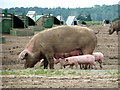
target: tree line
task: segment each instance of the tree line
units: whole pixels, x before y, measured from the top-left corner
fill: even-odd
[[[79,8],[81,7],[77,8],[63,8],[59,7],[53,8],[49,8],[33,7],[29,7],[25,8],[23,7],[17,8],[19,7],[11,8],[6,8],[10,14],[11,13],[14,11],[24,11],[26,15],[28,11],[36,11],[38,15],[43,14],[48,14],[50,13],[54,15],[55,16],[62,15],[65,20],[68,18],[66,17],[73,15],[77,17],[77,19],[81,19],[79,18],[83,16],[86,17],[86,16],[90,18],[88,19],[92,19],[90,21],[92,20],[93,21],[103,21],[104,19],[108,19],[112,21],[114,19],[118,17],[118,4],[114,4],[116,5],[105,5],[99,6],[101,5],[95,5],[94,7],[84,8]]]

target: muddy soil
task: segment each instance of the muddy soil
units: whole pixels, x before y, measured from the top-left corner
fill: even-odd
[[[112,76],[106,75],[105,76],[105,72],[101,72],[97,71],[99,72],[90,72],[90,74],[86,76],[87,75],[80,76],[79,75],[77,79],[71,78],[69,78],[70,76],[68,75],[62,77],[68,77],[63,79],[59,78],[62,76],[55,76],[54,80],[47,77],[43,77],[35,75],[33,76],[29,75],[29,76],[6,75],[3,75],[3,85],[1,85],[5,88],[22,88],[20,87],[29,88],[35,88],[33,87],[40,88],[81,88],[85,87],[90,88],[105,88],[103,87],[110,88],[117,88],[118,86],[118,79],[117,75]],[[96,35],[98,39],[98,42],[95,52],[101,52],[104,54],[103,69],[104,70],[118,70],[118,34],[117,36],[115,32],[111,35],[108,34],[108,26],[95,25],[87,26],[87,27],[93,29],[96,33],[99,31],[98,35],[97,33]],[[1,55],[2,53],[2,70],[25,70],[24,67],[24,61],[18,61],[17,58],[19,54],[24,48],[25,46],[29,41],[32,37],[33,36],[20,36],[2,35],[6,38],[6,42],[5,44],[1,44],[2,48]],[[55,65],[55,69],[60,69],[59,63],[58,65]],[[37,67],[39,67],[40,64],[38,62],[33,69]],[[76,77],[76,75],[73,75],[72,77]],[[38,33],[38,31],[34,32],[37,33]],[[99,70],[99,65],[98,68]],[[71,70],[70,68],[69,70]],[[88,77],[90,78],[87,78]]]

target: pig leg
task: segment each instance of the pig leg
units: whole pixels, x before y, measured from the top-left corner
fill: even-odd
[[[87,69],[85,65],[86,64],[80,64],[80,68],[83,69]]]
[[[94,66],[95,69],[97,69],[96,66],[96,62],[95,62],[91,65]]]
[[[48,63],[49,63],[49,67],[50,69],[54,69],[54,59],[50,57],[47,57]]]
[[[84,64],[84,69],[88,69],[88,65],[90,64]]]
[[[48,61],[45,57],[44,59],[44,69],[47,69],[48,67]]]
[[[72,69],[74,65],[75,64],[71,64],[70,67]]]
[[[50,69],[54,69],[54,53],[50,53],[54,50],[50,49],[49,50],[45,50],[47,51],[45,55],[46,58],[48,62],[49,66]]]
[[[78,63],[75,63],[75,67],[78,68]]]
[[[88,63],[87,65],[88,69],[90,69],[90,65]]]
[[[102,60],[100,58],[98,61],[100,65],[101,70],[103,68],[102,65]]]
[[[82,68],[82,64],[79,64],[80,68],[81,70]]]
[[[59,59],[57,59],[53,62],[56,64],[58,64],[60,62]]]
[[[95,64],[93,64],[95,69],[97,69]]]
[[[87,69],[86,64],[82,64],[82,68],[85,69]]]
[[[47,60],[45,61],[48,61],[49,67],[50,69],[54,69],[54,59],[52,55],[51,54],[47,54],[45,55]]]
[[[100,65],[101,70],[103,68],[101,64]]]
[[[93,69],[93,64],[90,64],[90,68]]]
[[[118,30],[116,30],[116,34],[118,35]]]

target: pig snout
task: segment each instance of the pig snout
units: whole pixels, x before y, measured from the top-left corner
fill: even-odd
[[[70,64],[64,59],[60,59],[60,65],[64,67],[64,69],[66,65],[67,66]]]
[[[104,68],[102,66],[103,58],[104,60],[104,55],[100,52],[94,52],[93,55],[95,57],[95,61],[96,61],[100,64],[100,68]]]
[[[19,55],[17,60],[24,60],[27,54],[27,51],[23,50],[25,51],[22,51]]]

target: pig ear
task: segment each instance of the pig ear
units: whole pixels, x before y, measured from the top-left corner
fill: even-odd
[[[28,52],[26,51],[22,51],[19,56],[19,59],[23,60],[24,59],[28,56]]]

